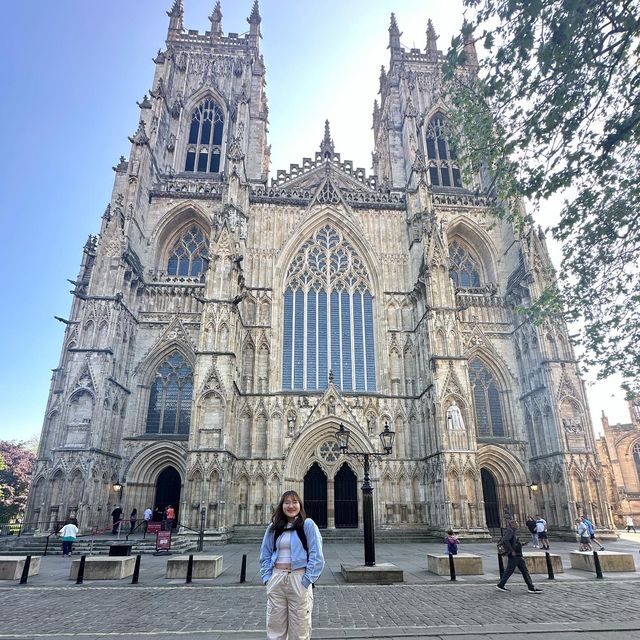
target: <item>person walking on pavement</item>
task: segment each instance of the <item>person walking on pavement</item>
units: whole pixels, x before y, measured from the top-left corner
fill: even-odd
[[[314,521],[306,516],[301,499],[295,491],[286,491],[282,496],[273,514],[271,522],[265,532],[260,552],[260,571],[263,583],[267,586],[267,640],[309,640],[311,633],[311,620],[313,604],[312,584],[319,578],[324,566],[324,559],[320,531]]]
[[[595,528],[593,523],[590,519],[583,515],[581,517],[587,526],[590,540],[597,544],[598,544],[600,552],[606,549],[604,547],[596,537]]]
[[[137,512],[137,508],[134,508],[131,513],[130,516],[130,532],[128,533],[132,534],[136,526],[137,521],[138,517]]]
[[[461,543],[457,536],[452,529],[449,529],[446,536],[444,541],[447,546],[446,554],[456,555],[458,552],[458,545]]]
[[[508,557],[508,563],[501,578],[496,587],[500,591],[509,592],[505,585],[517,567],[523,577],[528,589],[528,593],[535,594],[542,593],[542,590],[534,586],[523,557],[522,546],[517,534],[518,524],[517,520],[514,519],[506,522],[508,523],[499,543],[503,546]]]
[[[578,551],[591,551],[592,549],[590,543],[589,530],[588,526],[584,521],[583,517],[581,517],[576,520],[576,531],[579,538],[579,547]]]
[[[635,527],[633,518],[630,514],[626,518],[626,522],[627,532],[630,532],[632,528],[634,533],[637,533]]]
[[[148,507],[144,510],[143,514],[144,522],[144,531],[146,534],[148,527],[149,523],[152,519],[153,513],[152,508]]]
[[[532,542],[532,548],[539,548],[539,540],[537,530],[536,520],[533,515],[529,515],[525,523],[527,528],[531,534]]]
[[[112,529],[112,535],[116,535],[118,532],[123,511],[121,507],[118,504],[111,513],[113,526]]]
[[[62,539],[62,546],[63,556],[71,556],[73,544],[77,538],[78,530],[75,519],[68,520],[58,533],[58,534]]]
[[[547,550],[549,549],[548,532],[547,523],[545,519],[538,515],[536,522],[536,530],[539,542],[541,548]]]

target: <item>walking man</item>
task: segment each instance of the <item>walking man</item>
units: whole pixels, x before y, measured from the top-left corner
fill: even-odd
[[[548,534],[547,523],[545,519],[538,515],[536,522],[536,529],[540,545],[542,549],[548,550],[549,548]]]
[[[525,562],[522,551],[522,545],[517,535],[518,521],[514,519],[508,522],[500,542],[504,545],[508,559],[508,563],[500,580],[496,587],[500,591],[509,592],[505,585],[517,567],[521,573],[528,588],[528,592],[533,594],[542,593],[542,590],[535,587],[532,581]]]
[[[119,528],[121,524],[121,519],[123,511],[121,507],[118,504],[113,510],[111,514],[112,516],[112,534],[114,535],[118,534]]]
[[[634,533],[637,533],[635,527],[633,518],[630,514],[626,518],[626,522],[627,532],[630,532],[632,528]]]
[[[595,528],[593,523],[587,516],[583,515],[580,517],[587,526],[590,540],[599,545],[599,551],[603,551],[605,548],[601,543],[596,537]]]
[[[144,531],[146,534],[148,527],[150,521],[151,521],[153,513],[151,508],[147,507],[144,511],[143,515],[144,519],[144,527],[145,527]]]

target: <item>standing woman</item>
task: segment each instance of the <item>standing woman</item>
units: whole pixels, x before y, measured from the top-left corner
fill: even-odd
[[[301,499],[296,491],[286,491],[282,496],[264,536],[260,553],[261,575],[263,582],[267,587],[267,640],[309,640],[311,633],[311,619],[313,604],[312,584],[319,578],[324,566],[321,535],[315,522],[306,516]]]
[[[136,526],[137,521],[138,517],[137,512],[137,508],[134,508],[131,513],[130,516],[130,534],[132,534],[133,533]]]
[[[73,544],[75,542],[78,532],[77,521],[74,519],[69,519],[57,534],[62,538],[62,546],[63,556],[71,556]]]

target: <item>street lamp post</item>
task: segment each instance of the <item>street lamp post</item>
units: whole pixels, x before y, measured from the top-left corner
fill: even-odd
[[[395,436],[395,432],[390,430],[388,423],[385,423],[384,429],[379,435],[384,452],[371,452],[349,451],[349,445],[350,431],[341,423],[335,435],[343,455],[362,456],[364,463],[364,477],[362,486],[363,506],[364,544],[365,566],[375,566],[375,551],[373,509],[373,488],[370,481],[370,464],[369,460],[370,456],[382,457],[391,454]]]

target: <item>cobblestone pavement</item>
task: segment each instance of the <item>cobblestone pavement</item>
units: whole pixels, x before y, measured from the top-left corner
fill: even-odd
[[[326,545],[327,568],[315,592],[313,638],[455,638],[459,640],[529,640],[544,633],[544,640],[640,640],[640,574],[609,574],[599,581],[591,573],[568,570],[551,583],[545,576],[533,576],[536,583],[545,591],[539,595],[528,594],[521,576],[515,574],[509,582],[510,594],[496,591],[497,572],[493,545],[468,545],[464,550],[484,554],[485,576],[463,576],[456,582],[426,572],[425,561],[427,552],[443,552],[440,544],[380,544],[377,548],[378,562],[392,562],[409,570],[404,584],[378,586],[345,584],[339,573],[339,563],[361,562],[361,544]],[[43,557],[40,575],[30,578],[27,586],[5,581],[0,587],[1,639],[152,640],[156,638],[208,640],[264,638],[265,591],[258,581],[256,546],[230,545],[209,550],[224,555],[225,572],[214,581],[196,581],[190,585],[164,579],[165,557],[143,556],[140,585],[129,585],[127,581],[92,582],[77,586],[68,580],[69,558]],[[248,584],[238,585],[239,566],[242,554],[249,552]],[[620,551],[634,551],[638,565],[638,545],[634,539],[607,545]],[[575,545],[559,542],[554,549],[565,557]]]

